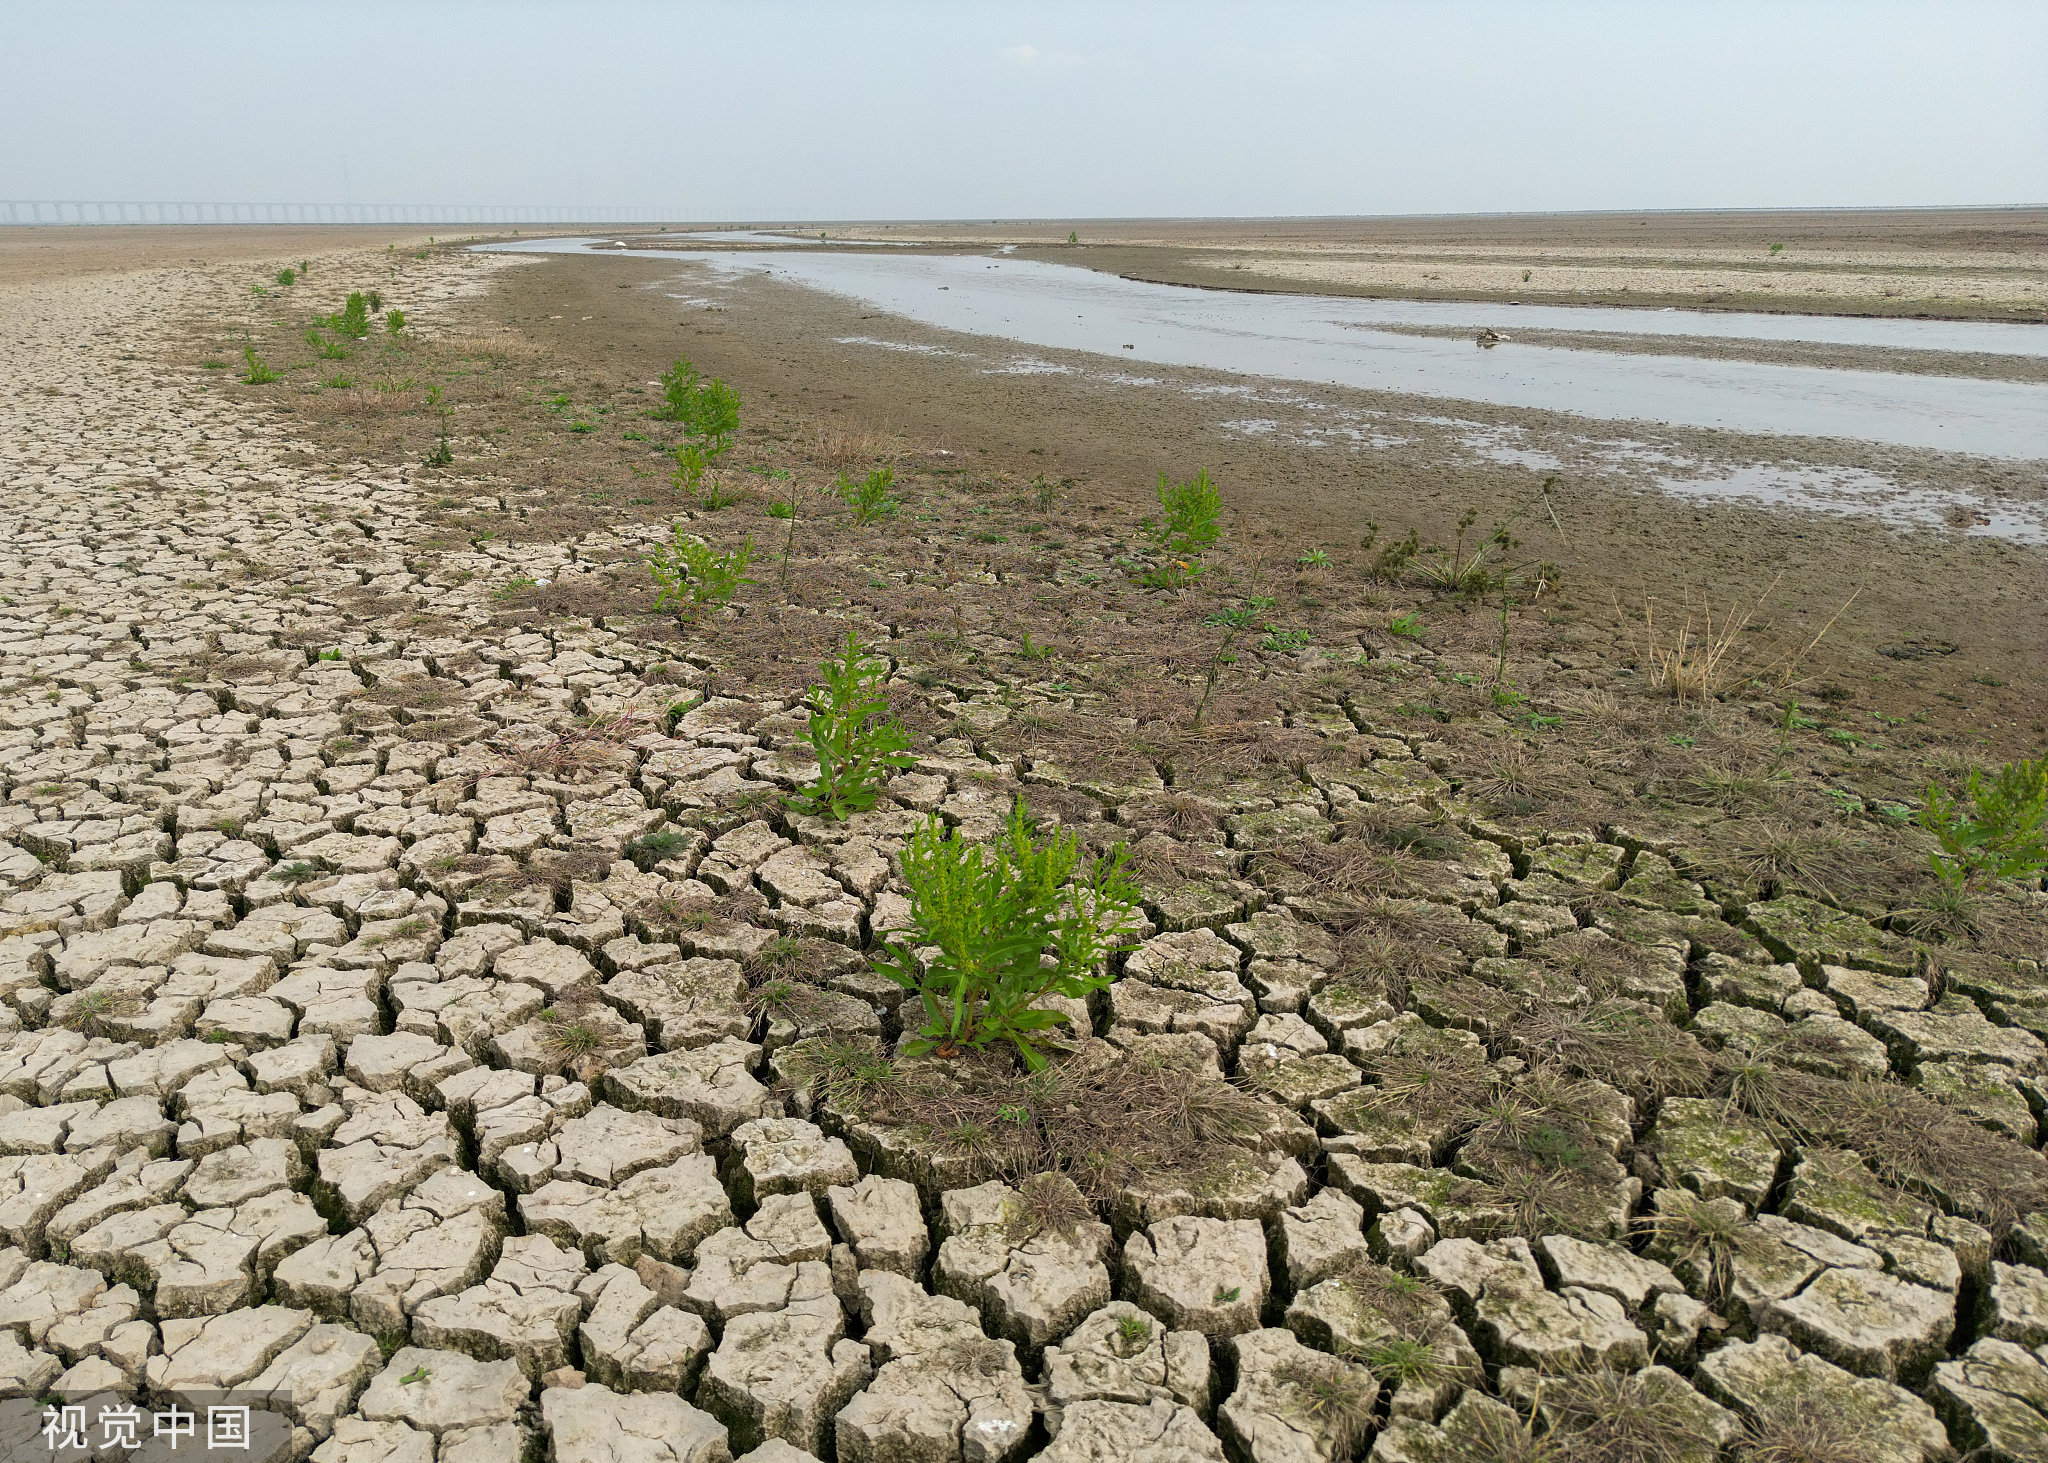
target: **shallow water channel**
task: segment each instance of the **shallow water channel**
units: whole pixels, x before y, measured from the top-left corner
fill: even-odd
[[[2048,356],[2048,325],[1373,300],[1212,291],[1134,281],[1079,267],[989,255],[865,254],[824,250],[744,253],[633,250],[696,262],[728,275],[761,274],[837,294],[928,326],[1124,360],[1676,426],[1854,440],[2010,459],[2048,458],[2048,384],[1551,347],[1511,341],[1483,350],[1467,339],[1420,336],[1372,328],[1387,324],[1585,330]],[[509,252],[613,253],[585,239],[539,239],[478,247]]]

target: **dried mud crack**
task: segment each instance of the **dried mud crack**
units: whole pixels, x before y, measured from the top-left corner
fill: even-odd
[[[34,280],[0,295],[11,391],[0,456],[0,1433],[34,1457],[52,1399],[255,1397],[268,1455],[333,1463],[660,1460],[1343,1459],[2040,1458],[2048,1432],[2048,893],[2012,884],[1944,902],[1903,800],[1956,763],[1803,716],[1780,700],[1656,698],[1612,646],[1571,646],[1527,607],[1458,609],[1391,580],[1353,592],[1316,567],[1224,557],[1183,597],[1138,592],[1130,529],[1034,502],[904,446],[782,432],[738,508],[708,510],[631,476],[638,503],[591,506],[555,363],[480,344],[466,310],[512,262],[322,254],[313,281],[381,280],[417,338],[361,345],[346,370],[414,375],[348,454],[306,374],[263,396],[191,358],[249,337],[273,358],[300,332],[236,265]],[[1035,818],[1132,848],[1147,928],[1045,1074],[982,1060],[891,1057],[909,1012],[865,956],[909,915],[897,854],[926,815],[991,834],[1019,797]],[[878,650],[917,760],[875,811],[828,823],[787,801],[812,770],[799,699],[817,660],[850,627]],[[695,628],[653,614],[636,565],[676,516],[720,543],[760,535],[759,585]],[[898,464],[910,522],[869,531],[808,505],[788,529],[761,506],[848,465]],[[1257,596],[1274,622],[1225,643],[1197,609]],[[451,403],[452,464],[417,466],[439,423],[430,375]]]

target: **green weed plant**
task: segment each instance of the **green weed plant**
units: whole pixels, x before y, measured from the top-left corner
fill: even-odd
[[[664,405],[651,414],[657,419],[678,423],[685,439],[675,449],[676,467],[674,477],[679,487],[694,492],[708,471],[729,451],[739,424],[740,402],[737,393],[718,378],[702,376],[686,359],[678,359],[661,377]]]
[[[893,715],[883,688],[889,674],[889,663],[868,653],[851,630],[839,655],[820,664],[821,683],[809,688],[807,736],[819,762],[818,776],[793,799],[800,811],[837,821],[874,808],[889,777],[916,764],[908,752],[910,739]]]
[[[708,607],[714,609],[724,606],[741,586],[758,582],[744,576],[755,550],[750,535],[736,549],[722,553],[686,533],[680,521],[673,526],[671,544],[657,548],[646,561],[657,586],[656,608],[675,611],[681,619],[692,619]]]
[[[1951,797],[1932,783],[1917,822],[1938,840],[1942,851],[1929,855],[1935,872],[1946,884],[1961,885],[1993,878],[2035,879],[2048,867],[2048,756],[2009,763],[1988,777],[1978,769],[1970,770],[1965,797]]]
[[[1007,1042],[1030,1071],[1047,1064],[1035,1042],[1066,1017],[1036,1004],[1049,993],[1079,999],[1112,983],[1106,958],[1129,948],[1139,894],[1127,870],[1128,851],[1120,842],[1101,857],[1084,861],[1077,836],[1062,829],[1037,837],[1019,800],[992,844],[974,844],[933,814],[912,838],[900,858],[911,896],[911,929],[893,936],[874,960],[876,970],[918,996],[926,1021],[905,1045],[905,1053],[950,1056]]]
[[[853,511],[857,525],[867,526],[896,513],[899,505],[890,494],[894,484],[893,470],[886,466],[870,472],[864,479],[854,481],[842,472],[837,481],[836,493]]]
[[[1157,497],[1164,514],[1157,531],[1159,546],[1168,553],[1193,558],[1220,538],[1220,492],[1204,468],[1186,482],[1172,483],[1162,471],[1157,488]]]

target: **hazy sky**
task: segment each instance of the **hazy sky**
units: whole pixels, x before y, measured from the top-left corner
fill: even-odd
[[[0,198],[652,204],[708,219],[1302,214],[1740,206],[2048,203],[2048,2],[1840,0],[1427,3],[877,3],[444,0],[211,3],[0,0]]]

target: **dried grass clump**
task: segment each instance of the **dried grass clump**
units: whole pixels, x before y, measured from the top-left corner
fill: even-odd
[[[1085,1197],[1070,1177],[1060,1173],[1044,1173],[1025,1178],[1018,1186],[1018,1198],[1005,1214],[1005,1237],[1011,1244],[1020,1244],[1046,1234],[1070,1235],[1093,1217]]]
[[[1611,1100],[1605,1089],[1553,1069],[1537,1069],[1518,1087],[1494,1091],[1458,1153],[1460,1170],[1474,1175],[1484,1185],[1484,1200],[1513,1211],[1515,1234],[1561,1233],[1590,1238],[1605,1234],[1614,1185],[1624,1173],[1610,1153],[1601,1125]]]
[[[1652,1254],[1676,1270],[1689,1271],[1703,1279],[1706,1302],[1716,1304],[1729,1293],[1736,1259],[1758,1252],[1765,1244],[1740,1202],[1726,1197],[1709,1199],[1687,1190],[1661,1190],[1657,1200],[1660,1211],[1642,1222],[1650,1240]]]
[[[1970,884],[1935,881],[1921,887],[1913,903],[1894,909],[1889,918],[1890,928],[1909,937],[1937,941],[1983,942],[1993,934],[1997,923],[1993,902]]]
[[[1771,821],[1758,821],[1736,825],[1721,835],[1711,862],[1712,871],[1768,899],[1783,893],[1800,893],[1832,900],[1849,891],[1864,872],[1842,835],[1830,827]]]
[[[1406,854],[1420,860],[1436,862],[1455,860],[1463,851],[1462,841],[1440,817],[1416,817],[1385,804],[1366,803],[1354,806],[1344,816],[1345,837],[1375,844],[1390,851]]]
[[[1785,1144],[1854,1149],[1887,1184],[1926,1196],[2001,1230],[2026,1213],[2048,1206],[2048,1158],[1891,1079],[1839,1078],[1797,1069],[1774,1047],[1724,1062],[1718,1087],[1732,1105],[1768,1128]]]
[[[1218,1176],[1256,1147],[1273,1116],[1263,1102],[1231,1085],[1189,1070],[1169,1068],[1125,1055],[1072,1057],[1031,1074],[999,1055],[892,1063],[873,1041],[832,1041],[814,1044],[798,1077],[820,1102],[857,1120],[906,1129],[914,1139],[966,1160],[977,1182],[997,1177],[1022,1188],[1049,1174],[1065,1175],[1092,1204],[1104,1205],[1132,1181],[1170,1175],[1197,1182]]]
[[[1338,960],[1333,981],[1351,981],[1362,988],[1383,991],[1396,1006],[1407,1007],[1411,988],[1418,983],[1449,980],[1468,969],[1470,961],[1460,945],[1469,935],[1468,923],[1454,911],[1439,905],[1376,899],[1363,902],[1328,900],[1319,902],[1313,911],[1321,925],[1338,938]]]
[[[1164,838],[1147,837],[1137,843],[1131,851],[1129,871],[1147,889],[1172,889],[1196,881],[1227,882],[1237,878],[1236,871],[1210,845],[1178,843]]]
[[[1681,1380],[1595,1369],[1587,1372],[1548,1376],[1540,1384],[1536,1405],[1558,1443],[1560,1456],[1574,1463],[1713,1463],[1719,1452],[1712,1438],[1701,1436],[1697,1401]]]
[[[1658,624],[1655,599],[1647,594],[1635,651],[1637,663],[1651,691],[1680,700],[1714,700],[1749,685],[1773,683],[1781,687],[1793,685],[1801,665],[1855,599],[1855,592],[1808,643],[1776,654],[1753,654],[1744,638],[1783,578],[1781,573],[1750,606],[1732,598],[1724,610],[1717,610],[1710,595],[1702,595],[1695,603],[1689,592],[1681,604],[1679,621]]]
[[[1580,1076],[1605,1083],[1638,1099],[1701,1095],[1711,1089],[1717,1071],[1713,1056],[1689,1033],[1676,1028],[1638,1001],[1612,997],[1595,1000],[1585,1008],[1547,1007],[1529,1013],[1511,1029],[1508,1046],[1533,1064],[1551,1063]]]
[[[1124,807],[1120,812],[1120,820],[1138,833],[1161,833],[1180,841],[1202,839],[1222,825],[1219,813],[1201,800],[1183,793],[1170,793],[1163,797]]]
[[[1371,1087],[1364,1089],[1358,1104],[1360,1110],[1399,1113],[1427,1126],[1446,1120],[1467,1124],[1479,1121],[1484,1105],[1495,1085],[1495,1075],[1489,1067],[1471,1057],[1430,1055],[1386,1058],[1373,1065]]]
[[[1380,1387],[1369,1372],[1338,1358],[1312,1354],[1291,1360],[1275,1369],[1272,1379],[1288,1390],[1290,1404],[1327,1442],[1327,1457],[1334,1463],[1345,1463],[1357,1457],[1372,1431]]]
[[[1303,841],[1289,843],[1254,855],[1249,872],[1260,884],[1288,886],[1301,893],[1349,895],[1369,899],[1399,897],[1412,891],[1423,861],[1411,855],[1367,842],[1347,839],[1332,843]]]
[[[1790,771],[1780,766],[1748,767],[1732,759],[1719,759],[1704,764],[1681,779],[1680,786],[1693,800],[1728,813],[1737,815],[1777,812],[1784,801],[1792,779]]]
[[[1399,1272],[1377,1262],[1360,1257],[1332,1273],[1330,1278],[1357,1298],[1358,1302],[1384,1320],[1392,1331],[1401,1336],[1427,1341],[1439,1334],[1445,1314],[1442,1291],[1428,1279]]]
[[[590,718],[543,741],[508,753],[503,761],[507,772],[556,778],[618,762],[626,743],[661,729],[661,720],[651,712],[623,711]]]
[[[1868,1463],[1891,1454],[1879,1430],[1868,1417],[1806,1395],[1773,1398],[1759,1406],[1732,1444],[1732,1456],[1741,1463]]]
[[[650,932],[690,931],[700,933],[723,933],[752,922],[753,917],[766,907],[765,898],[750,885],[723,896],[708,897],[665,891],[643,902],[632,911],[633,919]],[[672,886],[667,889],[673,891],[684,886]]]
[[[832,472],[847,472],[896,462],[903,455],[902,445],[894,438],[884,433],[821,425],[815,429],[808,444],[809,454]]]
[[[792,982],[803,985],[815,985],[836,968],[844,968],[850,953],[844,947],[821,939],[778,936],[741,960],[742,972],[752,986],[774,981]],[[728,895],[722,903],[730,905],[735,896]]]
[[[1474,774],[1466,784],[1466,790],[1485,801],[1513,806],[1543,803],[1557,796],[1564,788],[1556,769],[1545,764],[1539,751],[1518,740],[1510,740],[1495,747],[1479,761]]]

